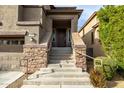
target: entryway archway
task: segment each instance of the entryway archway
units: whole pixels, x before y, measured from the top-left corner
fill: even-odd
[[[70,40],[71,33],[70,31],[71,25],[71,20],[67,19],[68,20],[62,19],[64,20],[60,19],[62,20],[53,20],[53,35],[52,46],[55,47],[70,47],[71,45],[71,40],[70,42],[71,38]]]

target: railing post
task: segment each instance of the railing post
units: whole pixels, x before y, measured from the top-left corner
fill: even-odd
[[[25,72],[27,81],[28,79],[28,59],[24,59],[26,58],[20,60],[20,66],[21,66],[25,67],[25,61],[23,60],[26,60],[26,73]],[[24,65],[22,65],[22,61],[23,63]]]

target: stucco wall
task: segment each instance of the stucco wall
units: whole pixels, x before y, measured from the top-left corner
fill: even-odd
[[[94,16],[90,22],[79,32],[79,35],[82,37],[89,32],[96,23],[98,23],[98,21],[97,16]],[[83,33],[84,30],[84,35]]]
[[[89,48],[93,48],[93,56],[95,57],[100,56],[104,56],[104,53],[100,44],[99,40],[99,36],[98,27],[94,28],[93,27],[94,25],[98,23],[98,21],[97,16],[94,16],[91,20],[79,33],[79,34],[85,43],[88,49]],[[92,36],[91,38],[92,34],[91,36],[92,31],[94,35],[94,43],[92,43]]]
[[[21,45],[0,45],[0,52],[23,52],[23,46]]]
[[[41,13],[41,8],[23,8],[23,12],[22,17],[23,15],[22,20],[27,21],[36,21],[40,20],[42,12]],[[35,12],[34,13],[34,11],[35,11]]]
[[[37,7],[34,8],[21,6],[18,6],[18,20],[21,21],[36,21],[40,20],[42,13],[41,8],[35,8]],[[35,12],[34,13],[34,11],[35,11]]]
[[[78,20],[78,15],[75,15],[71,21],[71,32],[77,32],[77,28]]]
[[[20,59],[24,57],[23,56],[22,53],[18,53],[10,52],[12,53],[5,52],[1,52],[0,55],[0,70],[5,71],[18,70],[20,70]]]
[[[93,47],[94,55],[93,53],[94,57],[102,56],[105,56],[104,52],[100,43],[99,35],[98,26],[95,30],[94,35],[94,41],[95,41],[93,45]]]
[[[38,26],[16,26],[17,31],[21,31],[23,29],[27,32],[25,36],[25,44],[39,44],[39,31],[40,27]],[[33,41],[29,40],[32,38],[28,35],[30,34],[35,34],[34,38],[33,36]]]
[[[44,37],[45,33],[49,27],[48,25],[48,27],[46,26],[47,20],[47,18],[43,9],[41,9],[42,11],[42,19],[40,20],[42,24],[42,27],[39,27],[39,43],[41,43],[43,38],[45,37],[45,35]]]
[[[25,30],[27,32],[25,38],[25,44],[39,44],[40,40],[39,42],[40,37],[39,34],[40,36],[39,32],[40,33],[44,34],[42,33],[46,31],[43,29],[41,29],[42,21],[43,20],[42,17],[42,8],[27,8],[25,9],[24,7],[24,9],[20,6],[16,5],[18,6],[14,5],[10,6],[11,5],[6,5],[4,6],[0,6],[0,9],[1,13],[0,18],[3,24],[2,28],[1,26],[1,31],[20,31]],[[35,34],[35,37],[32,38],[34,38],[33,42],[31,41],[30,40],[29,34]],[[24,22],[20,24],[20,26],[18,22]],[[36,23],[39,22],[39,24]],[[44,23],[43,25],[45,25]],[[30,24],[31,23],[33,24]],[[42,38],[42,35],[41,36]]]
[[[3,29],[4,31],[8,31],[16,29],[16,23],[18,16],[18,12],[17,14],[18,10],[18,6],[12,5],[14,6],[7,5],[3,6],[2,6],[0,10],[3,11],[1,13],[2,19],[1,17],[3,25]]]

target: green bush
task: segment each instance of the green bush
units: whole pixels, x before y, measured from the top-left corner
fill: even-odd
[[[111,56],[111,58],[115,58],[117,61],[118,67],[122,69],[124,69],[124,5],[119,6],[115,6],[109,5],[110,6],[106,6],[100,9],[97,14],[99,21],[99,34],[101,43],[105,53],[107,53],[105,54]]]
[[[90,74],[90,78],[91,82],[92,83],[94,87],[105,88],[106,86],[106,80],[104,76],[100,71],[96,70],[91,70]]]
[[[108,80],[112,80],[112,79],[114,76],[116,72],[117,68],[116,60],[109,57],[98,57],[100,58],[96,58],[95,61],[98,59],[101,59],[102,61],[102,65],[95,68],[97,69],[97,70],[104,74],[105,78]]]

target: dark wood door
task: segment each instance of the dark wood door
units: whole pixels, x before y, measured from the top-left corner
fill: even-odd
[[[66,29],[57,29],[56,34],[57,43],[57,47],[66,47]]]

